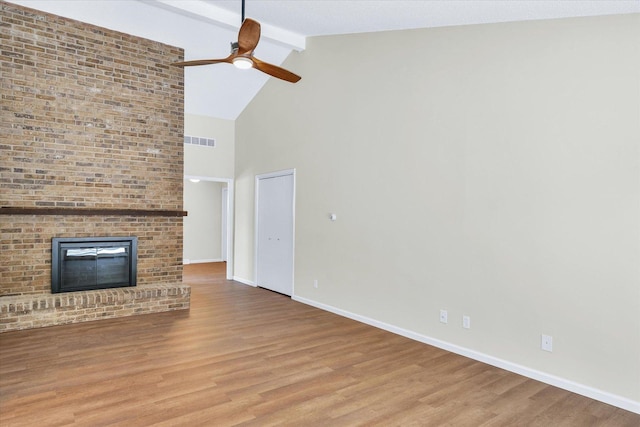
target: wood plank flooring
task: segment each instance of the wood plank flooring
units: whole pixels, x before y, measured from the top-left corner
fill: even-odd
[[[191,311],[162,313],[0,334],[0,427],[27,426],[304,426],[593,426],[640,426],[640,416],[551,386],[292,301],[288,297],[225,280],[224,264],[185,265],[185,282],[193,286]]]

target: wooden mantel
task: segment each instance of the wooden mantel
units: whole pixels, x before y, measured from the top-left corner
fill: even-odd
[[[43,207],[0,207],[0,215],[66,215],[89,216],[144,216],[167,217],[183,217],[188,215],[187,211],[173,210],[151,210],[129,209],[107,208],[81,208]]]

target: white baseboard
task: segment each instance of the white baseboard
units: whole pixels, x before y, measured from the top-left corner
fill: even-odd
[[[237,276],[233,276],[233,280],[246,285],[255,287],[257,286],[253,281],[246,279],[241,278]]]
[[[620,408],[629,411],[640,414],[640,402],[639,402],[575,382],[492,356],[408,330],[334,307],[305,298],[293,295],[292,299],[305,304],[385,330],[420,342],[494,366],[519,374],[532,379],[564,389]]]
[[[197,260],[183,259],[183,264],[187,265],[188,264],[207,263],[222,262],[225,260],[221,259],[201,259]]]

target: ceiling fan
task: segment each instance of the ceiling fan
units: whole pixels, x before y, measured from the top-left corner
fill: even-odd
[[[261,61],[253,55],[255,49],[259,41],[260,37],[261,28],[259,23],[251,18],[244,18],[245,0],[242,0],[242,23],[238,35],[238,41],[231,43],[231,54],[225,58],[217,59],[196,60],[172,63],[172,65],[179,66],[196,66],[220,63],[230,63],[241,69],[253,68],[272,76],[293,83],[299,81],[301,77],[281,67]]]

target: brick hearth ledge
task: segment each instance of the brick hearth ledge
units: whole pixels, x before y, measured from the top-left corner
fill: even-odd
[[[140,285],[133,287],[51,294],[28,294],[0,297],[0,332],[26,329],[136,315],[186,309],[190,308],[190,286],[181,284]]]

